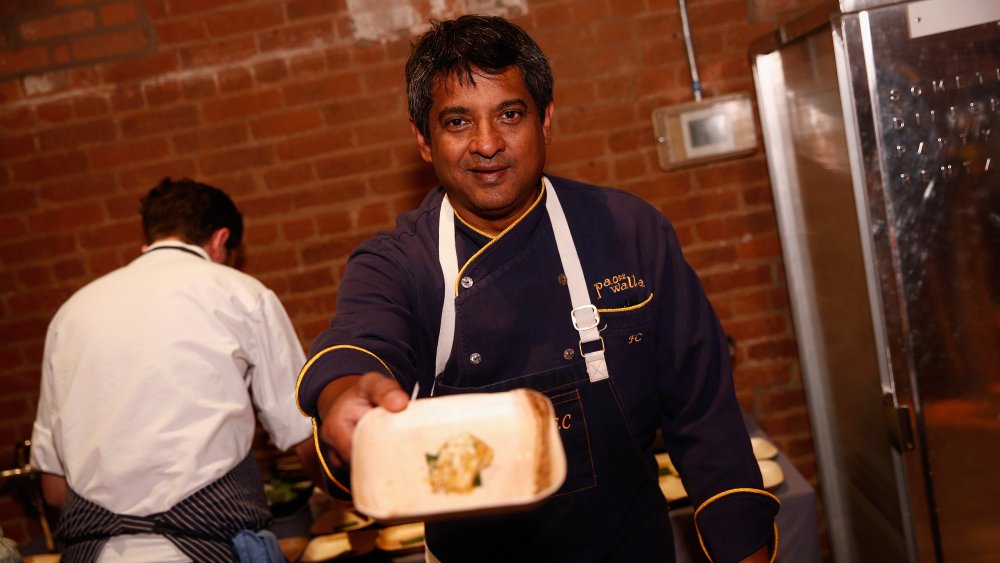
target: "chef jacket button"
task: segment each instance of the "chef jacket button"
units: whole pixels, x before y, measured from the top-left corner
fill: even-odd
[[[469,358],[469,361],[473,364],[477,365],[481,363],[482,359],[481,355],[478,353],[472,353]]]
[[[564,350],[563,355],[564,359],[569,360],[573,359],[575,352],[572,348],[567,348],[569,349]]]
[[[461,286],[466,289],[472,287],[473,283],[474,283],[471,277],[465,276],[460,281]]]
[[[567,285],[567,279],[566,274],[562,273],[558,276],[558,280],[559,284],[564,286]]]

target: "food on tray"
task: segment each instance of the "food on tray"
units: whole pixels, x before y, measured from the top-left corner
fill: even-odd
[[[432,490],[436,493],[468,493],[481,484],[480,475],[493,461],[493,449],[483,441],[468,432],[450,437],[435,454],[425,454],[429,471],[429,479]]]
[[[338,557],[352,551],[352,546],[347,533],[334,534],[314,537],[307,545],[301,557],[301,561],[305,563],[310,563],[324,561]]]
[[[375,545],[380,549],[384,551],[397,551],[413,549],[423,546],[425,537],[424,522],[417,522],[408,524],[388,527],[380,530],[375,540]]]
[[[355,430],[351,467],[351,481],[355,510],[379,521],[399,524],[420,520],[452,518],[472,512],[487,512],[531,505],[539,502],[559,489],[566,477],[566,460],[558,430],[554,423],[555,411],[550,398],[526,388],[496,393],[469,393],[413,400],[401,412],[389,412],[380,406],[371,410],[360,420]]]

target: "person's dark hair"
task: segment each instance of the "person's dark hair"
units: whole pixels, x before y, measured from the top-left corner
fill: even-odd
[[[468,15],[446,21],[432,20],[430,30],[420,37],[412,47],[406,66],[406,72],[409,116],[426,139],[430,141],[429,114],[432,103],[432,91],[435,80],[454,74],[461,83],[475,84],[474,68],[491,75],[500,74],[513,65],[519,69],[536,106],[539,120],[544,120],[544,111],[553,98],[553,78],[549,62],[538,46],[522,28],[500,17]]]
[[[165,177],[158,185],[150,190],[140,201],[140,212],[146,244],[150,244],[163,237],[176,236],[191,244],[204,245],[219,228],[228,228],[230,233],[226,245],[229,250],[240,248],[243,232],[243,222],[242,215],[228,195],[220,189],[188,179],[173,180]]]

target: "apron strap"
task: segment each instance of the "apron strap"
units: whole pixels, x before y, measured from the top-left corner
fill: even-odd
[[[442,200],[439,216],[439,261],[444,280],[444,295],[437,346],[435,366],[435,376],[429,394],[433,397],[438,377],[443,373],[446,364],[452,352],[455,326],[455,306],[456,286],[458,274],[458,263],[455,239],[454,210],[446,193]]]
[[[546,205],[568,286],[573,307],[569,317],[580,336],[579,344],[580,352],[585,358],[588,374],[591,382],[607,379],[609,375],[605,359],[604,341],[599,332],[600,315],[596,307],[591,302],[579,257],[564,213],[555,190],[547,178],[543,177],[543,184],[546,190]]]
[[[586,362],[588,375],[591,382],[607,379],[609,375],[605,357],[604,341],[599,332],[600,315],[596,307],[591,302],[580,260],[561,205],[554,189],[548,179],[543,176],[542,181],[546,194],[546,208],[553,230],[562,266],[565,274],[573,308],[570,313],[570,320],[580,336],[579,349]],[[439,261],[444,280],[444,295],[435,361],[435,377],[429,394],[433,397],[438,377],[443,373],[453,347],[456,314],[454,303],[457,291],[458,263],[454,227],[454,211],[446,193],[442,200],[439,216],[438,245]]]

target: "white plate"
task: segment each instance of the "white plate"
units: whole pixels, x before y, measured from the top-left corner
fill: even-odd
[[[757,436],[753,436],[750,438],[754,456],[759,460],[763,460],[772,459],[777,456],[778,450],[774,444],[765,438]]]
[[[341,506],[333,506],[322,513],[315,519],[310,527],[309,532],[313,535],[323,535],[360,529],[368,526],[375,522],[373,519]]]
[[[768,489],[776,487],[785,481],[783,471],[778,463],[772,460],[759,460],[758,463],[760,467],[764,488]]]
[[[375,540],[376,547],[384,551],[399,551],[416,548],[420,547],[424,545],[424,524],[421,522],[413,523],[389,527],[380,530]]]
[[[674,471],[674,474],[661,475],[659,478],[659,486],[667,500],[672,502],[686,498],[688,496],[681,480]],[[764,488],[769,489],[776,487],[785,481],[783,471],[777,462],[770,460],[758,460],[758,464],[760,469]],[[657,457],[659,463],[661,460],[660,456]],[[666,458],[666,462],[669,463],[669,458]]]
[[[351,551],[352,547],[348,537],[347,532],[314,537],[308,544],[305,549],[300,560],[304,563],[310,563],[324,561],[340,556]]]
[[[468,512],[534,504],[558,490],[565,479],[566,461],[551,402],[540,393],[525,388],[506,392],[467,394],[414,400],[400,413],[391,413],[381,408],[372,409],[359,421],[354,434],[351,465],[351,477],[355,509],[380,521],[418,521]],[[469,433],[492,449],[492,462],[479,473],[479,485],[467,493],[433,492],[430,482],[427,456],[436,454],[447,441]]]
[[[659,478],[659,486],[666,499],[671,502],[686,498],[688,496],[686,491],[680,478],[675,475],[664,475]]]

